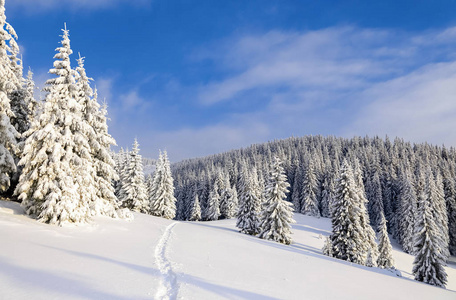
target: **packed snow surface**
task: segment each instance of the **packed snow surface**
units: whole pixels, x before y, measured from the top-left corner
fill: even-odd
[[[136,213],[135,220],[131,222],[100,217],[95,219],[92,225],[59,227],[39,223],[23,215],[23,211],[17,203],[0,201],[0,299],[268,299],[456,299],[456,260],[454,256],[446,268],[449,278],[446,290],[414,281],[411,273],[413,257],[401,251],[394,245],[393,255],[401,277],[389,271],[352,264],[321,255],[321,249],[331,227],[329,219],[309,217],[298,214],[293,215],[297,223],[293,225],[293,244],[288,246],[250,236],[237,232],[234,219],[209,222],[178,222]]]

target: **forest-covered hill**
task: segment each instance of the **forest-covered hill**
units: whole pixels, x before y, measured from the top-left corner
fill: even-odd
[[[386,217],[389,230],[407,253],[413,253],[413,239],[419,223],[419,211],[420,200],[426,197],[426,191],[433,187],[433,202],[437,208],[434,219],[443,233],[443,238],[452,255],[456,255],[456,203],[455,180],[456,152],[454,148],[425,144],[413,144],[397,138],[392,141],[388,138],[355,137],[351,139],[317,136],[306,136],[273,141],[206,157],[187,160],[173,164],[172,168],[175,181],[177,204],[177,218],[181,220],[190,220],[195,199],[199,199],[202,212],[202,219],[206,219],[210,204],[208,200],[210,192],[216,188],[219,195],[220,218],[229,217],[236,212],[224,211],[224,207],[231,207],[226,202],[236,202],[236,197],[228,196],[241,192],[240,179],[243,173],[249,173],[261,199],[264,183],[274,156],[281,157],[290,186],[287,200],[293,203],[295,211],[308,215],[329,217],[331,204],[334,198],[336,181],[338,180],[340,164],[345,160],[353,167],[356,179],[366,196],[371,225],[375,230],[380,224],[381,211]]]

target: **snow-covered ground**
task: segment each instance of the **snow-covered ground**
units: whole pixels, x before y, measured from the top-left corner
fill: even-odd
[[[374,268],[368,268],[323,256],[320,250],[324,241],[322,237],[329,234],[330,221],[323,218],[319,219],[295,214],[296,223],[293,227],[294,244],[287,246],[238,233],[233,220],[209,222],[177,222],[135,213],[135,220],[131,222],[97,217],[92,225],[59,227],[39,223],[25,216],[17,203],[0,201],[0,299],[167,299],[243,299],[456,299],[456,261],[454,257],[447,268],[449,278],[447,289],[441,289],[414,281],[411,273],[413,258],[394,247],[394,259],[403,277],[398,277],[391,272]]]

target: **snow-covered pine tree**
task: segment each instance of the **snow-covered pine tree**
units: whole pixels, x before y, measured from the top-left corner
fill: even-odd
[[[420,197],[416,226],[415,247],[416,256],[413,265],[413,273],[415,276],[415,280],[444,288],[447,281],[447,275],[444,267],[446,264],[446,256],[443,249],[442,235],[435,219],[433,212],[432,202],[435,201],[435,183],[431,173],[427,171],[425,185],[425,197]]]
[[[235,189],[231,188],[230,185],[229,179],[230,178],[226,177],[225,184],[225,188],[222,192],[221,196],[220,197],[220,217],[224,219],[230,219],[234,217],[236,213],[237,207],[237,195]]]
[[[167,152],[165,151],[159,154],[159,158],[156,167],[152,182],[152,187],[151,192],[149,196],[150,202],[150,213],[152,215],[169,219],[173,219],[176,214],[176,199],[174,196],[174,187],[173,180],[170,167],[170,163],[168,159]]]
[[[321,216],[324,217],[330,217],[331,215],[330,209],[334,196],[334,177],[332,167],[330,162],[326,166],[323,177],[321,187],[322,188],[321,193]]]
[[[24,100],[27,105],[29,115],[28,115],[27,119],[28,119],[29,126],[30,128],[32,121],[36,118],[39,111],[40,105],[38,101],[36,100],[35,95],[37,88],[33,79],[33,73],[30,68],[27,73],[27,77],[25,80],[25,84],[24,88],[25,92],[25,100]]]
[[[312,160],[309,159],[305,170],[303,182],[302,186],[301,201],[301,213],[305,215],[311,216],[318,217],[320,216],[319,207],[316,193],[317,189],[317,180]]]
[[[211,191],[209,195],[205,216],[207,221],[213,221],[217,220],[220,216],[220,196],[218,192],[218,186],[217,182],[215,182]]]
[[[139,212],[148,213],[149,211],[149,206],[147,194],[144,177],[142,162],[142,158],[139,154],[139,144],[135,138],[132,151],[129,152],[129,165],[124,175],[121,193],[122,201],[122,207],[127,208],[131,210]]]
[[[367,182],[366,189],[370,192],[366,194],[368,201],[370,221],[373,227],[377,229],[380,224],[380,216],[383,212],[383,201],[382,196],[381,183],[380,179],[379,172],[375,167],[372,173]]]
[[[17,36],[12,26],[6,22],[5,7],[5,0],[0,0],[0,159],[0,192],[6,191],[10,186],[10,175],[16,171],[16,165],[14,161],[14,154],[16,147],[16,138],[18,134],[15,128],[11,123],[11,119],[15,117],[11,109],[11,103],[10,95],[15,91],[19,90],[21,85],[20,79],[17,75],[17,68],[11,60],[10,56],[14,50],[10,48],[16,43]]]
[[[115,163],[110,153],[110,145],[116,145],[114,138],[108,133],[107,118],[107,107],[106,102],[101,108],[97,101],[97,91],[94,92],[90,86],[90,79],[86,74],[83,57],[79,57],[78,61],[76,84],[78,95],[78,101],[82,107],[83,119],[89,128],[87,137],[90,142],[90,151],[93,167],[93,173],[85,176],[93,175],[93,187],[95,191],[94,195],[92,196],[91,211],[93,215],[103,215],[111,217],[117,217],[116,210],[118,207],[117,199],[114,193],[115,191],[112,185],[113,181],[118,180],[118,175],[114,168]]]
[[[119,152],[115,155],[116,165],[115,164],[116,170],[117,175],[118,174],[119,178],[115,183],[115,196],[117,197],[118,205],[120,207],[123,202],[124,196],[125,196],[123,188],[122,189],[124,181],[125,183],[126,172],[128,168],[129,163],[128,158],[129,158],[128,151],[128,149],[126,153],[122,147]]]
[[[355,203],[359,206],[360,211],[359,220],[360,225],[363,230],[363,236],[365,240],[363,244],[363,251],[366,258],[369,252],[374,266],[378,257],[378,248],[377,244],[375,240],[375,233],[373,229],[370,224],[369,216],[367,208],[368,202],[365,191],[362,174],[361,166],[358,159],[354,159],[354,174],[356,189],[358,193],[358,197],[360,201]]]
[[[201,219],[201,210],[197,193],[194,193],[194,200],[191,207],[189,221],[200,221]]]
[[[341,166],[339,178],[337,182],[335,198],[333,203],[332,230],[333,232],[331,236],[332,248],[333,256],[340,259],[364,265],[366,261],[365,243],[366,241],[364,229],[361,225],[361,209],[362,199],[360,199],[358,190],[355,181],[352,168],[345,159]]]
[[[380,222],[378,230],[378,241],[379,239],[378,250],[379,254],[377,260],[377,266],[381,268],[390,269],[394,269],[394,260],[392,254],[392,248],[388,234],[387,230],[386,221],[383,212],[380,212]]]
[[[416,194],[414,188],[412,184],[410,171],[407,168],[400,176],[399,212],[398,223],[400,235],[399,241],[403,249],[407,253],[413,254],[414,247],[414,241],[415,231],[414,233],[417,207]]]
[[[333,257],[332,248],[331,240],[330,236],[327,236],[325,239],[324,245],[322,249],[322,253],[327,256],[332,257]]]
[[[456,255],[456,190],[455,179],[451,176],[450,172],[447,168],[444,172],[444,177],[443,181],[444,189],[445,200],[447,207],[448,214],[449,240],[449,250],[451,255]]]
[[[257,213],[258,209],[257,206],[259,202],[252,181],[252,175],[248,172],[245,164],[243,164],[241,168],[241,172],[240,177],[238,183],[240,187],[239,198],[239,205],[237,215],[237,221],[236,225],[240,230],[240,232],[245,233],[250,235],[254,235],[258,234],[260,230],[259,226],[259,222]]]
[[[15,193],[21,201],[28,214],[34,215],[42,222],[62,224],[68,222],[85,222],[90,216],[89,206],[93,189],[86,189],[86,180],[84,176],[90,168],[90,154],[88,142],[84,134],[86,130],[80,114],[82,110],[76,99],[74,74],[71,68],[69,57],[72,53],[68,31],[65,27],[63,31],[62,46],[56,49],[54,67],[49,72],[58,76],[47,81],[45,89],[49,92],[40,118],[33,123],[31,128],[23,134],[26,138],[22,157],[19,164],[24,167]]]
[[[439,229],[439,233],[441,234],[441,251],[445,257],[446,261],[450,257],[449,248],[449,238],[448,217],[447,210],[445,202],[443,185],[442,181],[442,177],[439,171],[436,172],[434,179],[435,190],[433,194],[434,195],[432,204],[434,219]]]
[[[295,222],[293,219],[293,208],[291,203],[285,200],[289,185],[286,178],[284,170],[278,157],[275,157],[268,182],[267,183],[265,191],[265,199],[260,217],[260,227],[261,231],[259,237],[263,239],[271,240],[288,245],[292,243],[291,232],[291,224]]]
[[[295,212],[301,212],[301,201],[302,195],[301,197],[302,187],[302,179],[303,181],[302,174],[302,166],[298,165],[296,168],[294,177],[294,181],[292,193],[291,198]]]

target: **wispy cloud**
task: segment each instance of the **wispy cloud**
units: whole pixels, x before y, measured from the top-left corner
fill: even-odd
[[[382,135],[399,136],[415,142],[428,142],[456,146],[456,132],[452,129],[456,127],[456,83],[456,62],[447,62],[428,65],[406,75],[389,81],[377,84],[368,89],[359,96],[367,103],[354,117],[354,123],[347,125],[347,135],[356,134],[361,129],[366,133],[372,135]]]
[[[377,78],[397,71],[393,63],[386,61],[399,54],[393,49],[385,49],[380,45],[391,36],[388,31],[374,30],[361,30],[350,27],[343,27],[300,33],[270,32],[264,35],[243,37],[231,43],[229,50],[219,49],[227,55],[218,59],[228,68],[239,68],[234,72],[234,76],[230,76],[221,81],[210,82],[202,86],[199,96],[201,102],[208,104],[233,99],[245,92],[257,89],[275,89],[284,88],[298,90],[323,90],[344,91],[362,88],[371,81]],[[209,56],[207,59],[214,59]]]
[[[24,10],[28,13],[38,13],[51,10],[59,9],[82,10],[92,10],[105,9],[115,7],[119,4],[124,3],[130,4],[136,6],[142,6],[149,5],[153,0],[135,0],[131,1],[127,0],[7,0],[6,3],[7,8],[18,9]]]
[[[248,112],[232,114],[222,121],[225,127],[235,129],[264,128],[261,137],[265,140],[305,134],[331,134],[348,136],[369,134],[399,136],[412,141],[420,142],[425,141],[456,146],[456,136],[449,128],[456,128],[456,121],[453,117],[456,112],[456,58],[453,50],[456,45],[456,27],[417,33],[398,32],[391,30],[375,30],[352,27],[341,27],[300,33],[275,31],[259,35],[235,37],[194,53],[195,61],[211,60],[224,75],[221,79],[205,83],[199,87],[198,100],[202,104],[216,107],[229,103],[241,105],[246,101],[257,103],[256,108]],[[194,134],[198,137],[204,133],[211,135],[211,130],[207,127]],[[221,143],[220,151],[228,150],[225,143]],[[252,133],[252,140],[245,145],[256,141]]]

